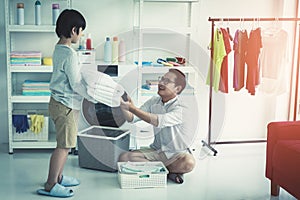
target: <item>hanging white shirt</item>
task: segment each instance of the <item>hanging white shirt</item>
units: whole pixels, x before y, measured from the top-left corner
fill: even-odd
[[[260,91],[270,94],[275,94],[279,95],[285,92],[287,88],[286,76],[287,71],[286,70],[288,62],[288,34],[285,30],[281,29],[267,30],[263,31],[262,40],[263,46],[261,55],[260,59],[260,63],[262,74],[262,78],[260,87]]]

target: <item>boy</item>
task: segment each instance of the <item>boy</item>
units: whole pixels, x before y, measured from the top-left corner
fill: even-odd
[[[162,161],[166,166],[170,172],[168,178],[175,182],[180,184],[183,183],[183,174],[192,171],[195,165],[195,161],[189,149],[195,135],[195,130],[190,123],[196,119],[189,119],[190,114],[187,110],[187,108],[178,97],[186,85],[185,75],[180,71],[176,69],[171,69],[163,77],[159,79],[158,90],[158,96],[154,96],[139,108],[135,107],[135,106],[129,97],[129,101],[125,102],[121,100],[121,106],[126,120],[130,122],[133,121],[134,115],[140,119],[154,126],[154,140],[149,148],[137,150],[130,152],[126,152],[120,155],[119,161],[124,162],[130,161],[135,162]]]
[[[50,160],[48,178],[44,186],[44,188],[37,191],[38,194],[57,197],[70,197],[74,195],[73,191],[67,187],[79,185],[81,183],[75,178],[62,175],[64,167],[70,148],[74,148],[76,145],[77,127],[78,115],[80,109],[80,105],[83,97],[89,100],[94,101],[87,95],[86,90],[81,81],[80,69],[76,52],[71,47],[71,45],[77,43],[82,35],[82,33],[86,26],[86,22],[83,16],[78,11],[70,9],[66,9],[59,16],[56,23],[56,33],[59,38],[59,40],[55,47],[53,55],[53,72],[50,83],[51,97],[49,105],[49,113],[55,125],[57,146],[53,152]]]

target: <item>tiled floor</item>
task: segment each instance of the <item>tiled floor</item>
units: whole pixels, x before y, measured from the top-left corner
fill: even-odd
[[[212,156],[204,149],[199,149],[193,153],[197,158],[197,165],[194,171],[186,175],[184,184],[179,185],[169,182],[166,188],[128,189],[120,189],[117,179],[117,173],[111,173],[85,169],[78,167],[78,157],[70,154],[64,173],[68,175],[78,177],[81,181],[81,185],[73,188],[76,194],[71,199],[90,200],[88,199],[115,200],[176,200],[268,200],[296,200],[285,191],[281,189],[279,197],[271,197],[269,190],[269,181],[264,177],[265,163],[265,143],[258,143],[256,144],[247,144],[219,145],[215,147],[219,152],[216,156]],[[8,200],[12,200],[57,199],[37,195],[35,191],[41,187],[47,175],[48,164],[51,151],[25,150],[27,151],[17,150],[11,156],[7,152],[7,145],[1,143],[0,152],[0,164],[1,168],[0,181],[0,193],[1,199]]]

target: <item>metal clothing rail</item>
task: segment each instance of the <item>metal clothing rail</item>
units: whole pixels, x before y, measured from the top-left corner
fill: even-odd
[[[300,18],[275,18],[277,17],[269,18],[257,18],[259,17],[251,18],[213,18],[209,17],[208,21],[212,22],[211,23],[211,39],[210,60],[210,72],[209,76],[210,76],[209,98],[209,108],[208,129],[208,137],[207,141],[202,140],[203,146],[205,146],[209,148],[214,154],[215,157],[218,152],[217,151],[217,150],[212,147],[211,144],[223,144],[244,143],[249,143],[264,142],[267,140],[260,140],[238,141],[215,142],[211,142],[211,135],[212,113],[212,97],[213,89],[212,91],[213,71],[213,66],[214,38],[214,32],[215,22],[220,22],[220,21],[224,22],[241,21],[239,22],[250,21],[256,22],[265,21],[292,21],[296,22],[300,21]],[[296,92],[295,99],[296,103],[298,99],[298,84],[299,68],[300,62],[299,64],[300,52],[300,38],[299,39],[298,37],[299,42],[298,47],[298,51],[297,62],[295,90]],[[296,41],[297,24],[295,24],[294,31],[294,41]],[[295,114],[297,109],[297,105],[295,102],[294,106],[294,122],[296,119]],[[294,52],[296,51],[295,50],[296,46],[294,42],[293,51]],[[293,62],[293,65],[292,69],[294,69],[294,62]],[[293,52],[293,60],[294,61],[294,54]],[[300,32],[299,33],[299,37],[300,37]],[[290,94],[291,96],[291,91]]]

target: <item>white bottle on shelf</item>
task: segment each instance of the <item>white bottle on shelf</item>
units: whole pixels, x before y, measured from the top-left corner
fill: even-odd
[[[37,25],[41,25],[41,2],[38,0],[35,2],[35,24]]]
[[[118,37],[113,37],[112,48],[112,62],[114,63],[118,61],[118,54],[119,56],[118,49]]]
[[[56,22],[59,15],[60,10],[59,5],[58,3],[54,3],[56,4],[52,4],[52,18],[53,16],[52,22],[53,20],[53,25],[56,25]]]
[[[17,3],[17,24],[20,25],[24,25],[24,3]]]
[[[111,62],[112,60],[112,46],[110,40],[109,36],[108,38],[107,36],[106,39],[104,46],[104,61],[107,62]]]
[[[125,62],[126,60],[126,55],[125,57],[126,51],[125,44],[124,40],[120,40],[119,45],[119,50],[118,54],[119,52],[118,61],[121,62]]]

